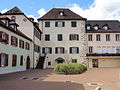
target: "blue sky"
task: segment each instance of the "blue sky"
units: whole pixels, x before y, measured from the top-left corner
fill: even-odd
[[[31,15],[31,14],[34,15],[36,17],[37,17],[40,15],[36,12],[40,9],[43,8],[47,11],[48,11],[54,7],[69,7],[69,5],[75,3],[79,5],[84,9],[88,8],[91,4],[92,4],[93,0],[2,0],[2,3],[0,3],[0,11],[4,10],[5,9],[9,10],[11,8],[15,6],[17,6],[24,12],[26,13],[24,14]]]
[[[88,19],[89,20],[94,20],[92,19],[96,20],[100,19],[105,20],[120,20],[120,0],[1,0],[0,7],[0,12],[5,12],[5,11],[10,9],[14,7],[14,6],[18,6],[28,17],[32,17],[36,19],[42,16],[54,7],[55,8],[60,7],[65,8],[65,7],[69,8],[69,9],[83,17]]]

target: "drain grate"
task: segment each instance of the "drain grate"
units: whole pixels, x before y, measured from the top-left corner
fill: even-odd
[[[102,85],[100,83],[92,82],[93,83],[88,83],[89,86],[97,86]]]
[[[23,77],[19,79],[23,80],[28,80],[30,78],[28,77]]]
[[[39,78],[35,78],[37,77],[30,79],[32,80],[39,80]]]

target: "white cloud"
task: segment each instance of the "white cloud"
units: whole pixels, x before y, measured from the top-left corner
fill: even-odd
[[[71,10],[80,15],[88,19],[116,19],[120,20],[120,0],[105,0],[103,1],[99,0],[95,0],[93,4],[92,5],[87,8],[89,9],[82,9],[79,5],[75,4],[70,4],[69,7]]]
[[[0,11],[2,13],[4,13],[8,11],[7,9],[4,9]]]
[[[38,13],[40,16],[41,17],[47,13],[47,12],[44,8],[40,8],[42,9],[38,10]]]
[[[38,17],[36,17],[33,15],[27,15],[27,17],[32,18],[34,18],[34,21],[37,22]]]

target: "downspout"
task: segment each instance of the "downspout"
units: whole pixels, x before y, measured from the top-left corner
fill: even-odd
[[[34,66],[34,60],[35,62],[34,57],[34,46],[35,42],[34,44],[35,40],[34,31],[34,27],[33,30],[33,69],[35,69]]]

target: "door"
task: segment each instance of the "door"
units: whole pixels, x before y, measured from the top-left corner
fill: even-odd
[[[94,59],[93,58],[92,63],[93,68],[98,68],[98,59]]]
[[[30,57],[28,55],[26,63],[26,69],[30,69]]]

